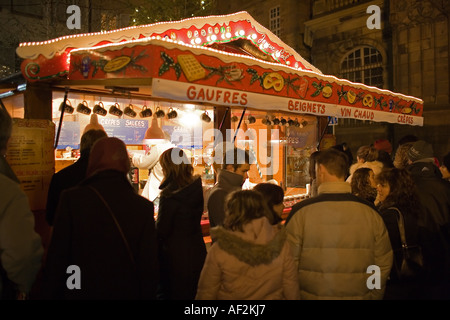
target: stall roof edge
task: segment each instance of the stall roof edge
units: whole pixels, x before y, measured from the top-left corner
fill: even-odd
[[[17,55],[24,59],[35,59],[41,55],[47,59],[51,58],[57,54],[65,51],[70,48],[90,47],[95,46],[103,42],[119,42],[153,36],[157,34],[163,35],[172,30],[181,32],[180,30],[185,29],[190,33],[190,28],[194,27],[203,31],[209,26],[208,28],[221,26],[232,23],[240,22],[248,24],[252,29],[264,35],[265,40],[269,39],[273,43],[280,47],[282,51],[288,52],[307,69],[322,73],[319,69],[314,66],[269,30],[259,23],[246,11],[240,11],[233,14],[204,16],[189,18],[177,21],[160,22],[146,25],[135,26],[103,32],[70,35],[39,42],[26,42],[20,43],[16,50]]]

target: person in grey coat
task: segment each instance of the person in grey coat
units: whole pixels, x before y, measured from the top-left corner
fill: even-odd
[[[218,173],[217,182],[210,191],[207,203],[208,213],[211,228],[222,225],[225,217],[225,199],[228,194],[241,188],[247,177],[247,173],[250,169],[250,158],[249,153],[245,150],[235,148],[226,152],[223,159],[222,168]]]

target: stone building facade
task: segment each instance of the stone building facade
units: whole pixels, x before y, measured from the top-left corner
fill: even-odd
[[[224,14],[243,10],[247,11],[259,22],[271,30],[271,10],[278,7],[280,18],[279,37],[324,73],[401,93],[418,97],[424,100],[424,127],[371,122],[349,119],[339,119],[339,124],[328,130],[335,133],[338,143],[346,142],[354,154],[359,146],[372,143],[377,139],[384,138],[390,140],[395,148],[399,139],[407,134],[413,134],[432,143],[439,161],[450,149],[450,111],[449,96],[450,90],[449,53],[449,28],[450,2],[434,0],[306,0],[299,1],[277,0],[248,1],[245,5],[240,1],[231,0],[218,5],[218,13]],[[375,18],[379,18],[379,26],[375,25]]]

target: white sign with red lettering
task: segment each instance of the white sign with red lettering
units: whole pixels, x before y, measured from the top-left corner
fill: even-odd
[[[394,113],[377,110],[352,107],[305,100],[282,97],[272,95],[248,92],[218,87],[214,87],[162,79],[153,79],[152,88],[152,92],[154,96],[169,99],[194,103],[199,102],[214,105],[221,105],[237,107],[245,107],[254,109],[317,115],[318,116],[328,116],[342,118],[351,118],[361,120],[368,120],[376,122],[383,122],[412,125],[423,126],[423,117],[404,114]]]

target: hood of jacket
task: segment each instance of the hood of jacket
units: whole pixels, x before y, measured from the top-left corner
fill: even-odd
[[[383,168],[383,163],[377,160],[373,161],[369,161],[362,163],[357,162],[357,163],[352,164],[349,170],[350,175],[354,175],[353,174],[357,169],[362,168],[369,168],[373,170],[375,175],[379,173],[380,173]]]
[[[286,238],[285,228],[281,225],[280,230],[276,230],[277,226],[272,226],[269,222],[267,218],[263,217],[252,221],[248,223],[244,226],[243,231],[230,231],[220,226],[212,228],[209,232],[221,249],[234,256],[239,260],[252,266],[256,266],[262,264],[269,264],[281,254]]]
[[[218,175],[217,182],[217,187],[228,191],[232,191],[238,188],[241,189],[244,182],[244,180],[242,176],[233,172],[224,169],[220,170],[220,171]]]

